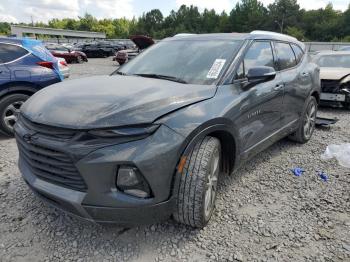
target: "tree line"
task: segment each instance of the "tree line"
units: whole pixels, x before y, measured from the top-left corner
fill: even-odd
[[[324,8],[313,10],[307,10],[300,8],[296,0],[277,0],[268,6],[264,6],[263,3],[257,0],[240,0],[229,13],[223,12],[219,14],[212,10],[205,9],[202,13],[196,6],[182,6],[177,10],[172,10],[168,16],[164,16],[158,8],[145,13],[138,18],[128,19],[124,18],[112,19],[103,19],[99,20],[89,14],[85,14],[84,16],[77,19],[66,18],[62,19],[53,19],[46,23],[39,22],[32,24],[20,23],[23,25],[31,25],[41,27],[49,27],[63,29],[105,32],[108,38],[127,38],[131,35],[139,34],[148,35],[156,39],[160,39],[180,33],[205,33],[228,32],[249,32],[255,30],[266,30],[285,33],[304,41],[343,41],[350,42],[350,5],[344,12],[334,9],[331,3]],[[0,25],[0,34],[10,34],[10,24],[3,21]]]

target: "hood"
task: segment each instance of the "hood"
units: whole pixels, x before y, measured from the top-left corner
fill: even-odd
[[[58,127],[80,129],[85,129],[104,128],[129,125],[151,123],[163,115],[182,107],[213,97],[216,91],[216,87],[212,85],[200,85],[182,84],[165,80],[145,78],[134,76],[126,76],[115,75],[111,76],[98,76],[68,81],[53,85],[43,89],[35,94],[22,106],[21,111],[24,116],[34,122]]]
[[[154,44],[154,42],[152,38],[145,36],[137,35],[139,36],[132,36],[131,35],[130,40],[132,40],[139,49],[145,49]]]
[[[350,75],[350,68],[335,68],[321,67],[320,70],[320,76],[321,80],[340,80],[345,77],[345,76]]]

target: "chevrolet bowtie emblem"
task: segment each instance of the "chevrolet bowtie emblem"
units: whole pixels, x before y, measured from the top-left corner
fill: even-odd
[[[33,136],[35,135],[33,134],[28,134],[30,133],[23,135],[23,138],[25,142],[30,144],[31,143],[35,140],[37,140],[37,138]]]

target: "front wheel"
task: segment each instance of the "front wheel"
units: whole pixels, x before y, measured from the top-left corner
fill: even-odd
[[[316,120],[318,105],[316,100],[315,97],[311,96],[307,101],[306,107],[299,121],[299,125],[297,131],[294,133],[289,137],[290,139],[299,143],[305,143],[309,141],[314,133]]]
[[[182,172],[177,172],[177,176],[175,184],[176,207],[173,216],[176,221],[195,227],[200,228],[204,227],[210,219],[214,210],[217,190],[217,186],[221,164],[221,148],[220,141],[215,137],[206,137],[195,145],[191,153],[187,156],[185,164],[181,171]]]
[[[22,94],[14,94],[6,96],[1,100],[0,101],[0,128],[6,135],[11,136],[13,135],[14,131],[13,129],[18,117],[19,112],[22,105],[29,97],[29,96]]]

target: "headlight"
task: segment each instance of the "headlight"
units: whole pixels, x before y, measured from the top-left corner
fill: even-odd
[[[88,132],[91,135],[99,137],[108,138],[118,137],[133,136],[138,136],[149,135],[153,133],[158,129],[160,125],[149,125],[145,126],[139,126],[123,127],[110,129],[92,130]]]
[[[350,75],[347,76],[341,80],[340,84],[344,84],[348,82],[350,82]]]

